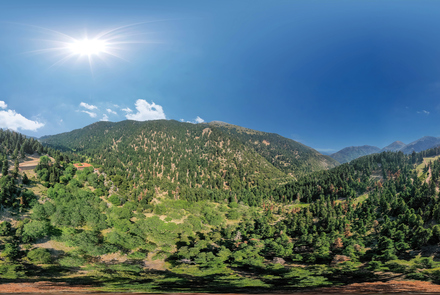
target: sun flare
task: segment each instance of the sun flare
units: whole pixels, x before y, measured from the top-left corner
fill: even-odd
[[[108,45],[104,40],[92,39],[94,40],[85,39],[83,40],[76,40],[72,43],[68,45],[68,47],[71,51],[74,54],[91,56],[92,55],[97,55],[101,53],[105,53],[107,50]]]
[[[80,37],[75,37],[53,30],[36,26],[41,32],[50,36],[50,39],[41,39],[41,43],[44,42],[50,44],[47,48],[30,51],[29,53],[46,53],[57,59],[50,67],[54,67],[62,65],[70,61],[77,63],[87,61],[91,69],[95,62],[108,64],[111,58],[116,58],[121,60],[128,61],[123,55],[126,55],[129,49],[138,45],[135,44],[145,44],[153,42],[144,38],[145,32],[140,32],[134,28],[139,27],[145,23],[137,23],[126,25],[103,31],[90,37],[87,33]]]

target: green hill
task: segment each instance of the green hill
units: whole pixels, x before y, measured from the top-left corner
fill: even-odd
[[[41,139],[43,143],[55,148],[84,155],[96,164],[103,166],[105,171],[111,175],[118,175],[122,183],[117,186],[124,193],[130,192],[135,195],[142,195],[145,190],[155,187],[173,194],[181,194],[190,199],[209,199],[224,198],[229,191],[242,197],[253,189],[265,190],[278,183],[284,181],[289,177],[270,163],[253,149],[235,138],[217,128],[212,128],[205,124],[182,123],[175,121],[160,120],[147,122],[125,121],[117,123],[99,122],[78,130]],[[212,197],[213,191],[217,192],[222,191],[221,196]]]
[[[213,121],[208,125],[218,128],[236,138],[248,146],[253,149],[280,170],[293,176],[300,176],[315,171],[336,167],[340,163],[328,156],[323,155],[311,148],[293,140],[286,138],[274,133],[268,133],[254,130],[218,121]]]

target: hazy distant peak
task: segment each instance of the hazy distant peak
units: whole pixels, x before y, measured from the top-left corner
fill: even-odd
[[[400,141],[396,141],[383,148],[382,151],[398,151],[405,147],[407,145]]]
[[[366,145],[362,146],[355,146],[347,147],[329,156],[341,163],[345,163],[362,156],[380,152],[380,148],[373,146]]]

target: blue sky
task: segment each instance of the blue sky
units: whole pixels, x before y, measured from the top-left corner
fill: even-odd
[[[40,1],[17,1],[0,5],[0,128],[13,128],[27,135],[36,136],[55,134],[83,127],[99,120],[119,121],[127,119],[141,120],[162,118],[197,122],[218,120],[258,130],[277,133],[322,151],[336,151],[346,146],[367,144],[382,147],[396,140],[408,143],[425,135],[439,136],[440,114],[440,1],[247,1]],[[117,29],[101,39],[106,41],[106,50],[118,57],[106,53],[92,54],[90,60],[72,49],[73,40],[93,39],[101,32]]]

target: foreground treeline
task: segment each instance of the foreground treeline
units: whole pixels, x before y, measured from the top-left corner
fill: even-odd
[[[67,156],[57,151],[53,158],[42,156],[33,176],[25,183],[19,183],[25,175],[12,176],[11,185],[14,189],[32,191],[38,188],[40,197],[32,197],[27,206],[5,206],[12,219],[0,223],[0,275],[4,278],[46,278],[56,276],[66,279],[81,278],[124,290],[159,291],[207,290],[209,285],[215,290],[239,290],[243,288],[301,288],[375,279],[385,271],[405,274],[405,278],[440,281],[440,263],[436,261],[440,240],[440,202],[438,196],[440,165],[439,159],[433,158],[423,165],[424,158],[437,156],[440,150],[434,149],[422,153],[409,155],[388,152],[367,156],[327,171],[316,172],[273,188],[266,186],[262,192],[255,186],[244,187],[241,195],[229,188],[210,190],[212,194],[205,194],[202,187],[184,187],[174,190],[165,190],[152,179],[138,179],[132,174],[119,173],[113,168],[107,171],[105,166],[97,170],[89,167],[77,172]],[[43,242],[48,243],[53,252],[39,246]]]
[[[27,137],[19,133],[13,131],[0,129],[0,169],[1,173],[0,182],[0,209],[8,208],[21,209],[30,207],[35,198],[32,192],[25,188],[22,184],[28,184],[28,179],[26,174],[20,175],[19,170],[20,162],[24,160],[29,154],[44,154],[46,153],[53,156],[59,160],[61,153],[53,149],[45,147],[39,142],[36,139]]]

